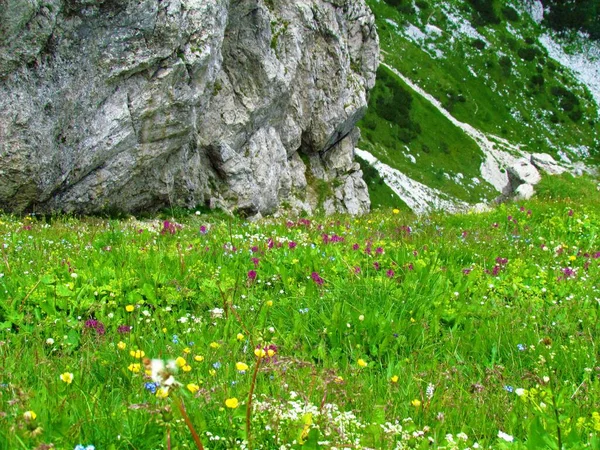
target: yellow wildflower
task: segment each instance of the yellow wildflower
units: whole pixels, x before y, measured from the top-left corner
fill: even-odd
[[[393,383],[397,383],[399,379],[400,378],[396,375],[393,375],[390,379],[391,382]]]
[[[199,385],[191,383],[186,385],[187,389],[193,394],[194,394],[200,389]]]
[[[134,306],[130,304],[125,307],[125,310],[128,312],[133,312],[135,307]]]
[[[139,373],[141,369],[141,364],[137,363],[133,363],[128,366],[128,370],[132,371],[134,373]]]
[[[249,368],[250,367],[246,364],[242,362],[237,362],[236,365],[236,369],[241,372],[244,372],[248,370]]]
[[[237,398],[233,397],[235,398],[230,398],[225,400],[225,405],[229,408],[234,409],[238,407],[239,406],[239,402]]]
[[[70,373],[66,372],[60,375],[60,379],[64,382],[68,384],[71,384],[74,378],[74,377],[73,373]]]
[[[122,350],[126,349],[126,345],[127,346],[125,342],[121,341],[117,344],[117,348],[120,350]]]
[[[177,366],[178,367],[182,368],[183,367],[187,364],[186,360],[182,357],[181,356],[176,358],[175,363]]]
[[[196,355],[194,358],[195,361],[200,362],[204,361],[204,357],[200,355]]]
[[[393,209],[393,214],[399,214],[400,212],[400,210],[398,209]]]
[[[26,421],[32,421],[36,419],[37,415],[34,411],[30,410],[23,413],[23,419]]]
[[[159,398],[164,398],[168,397],[169,393],[169,391],[168,387],[159,387],[156,392],[156,397]]]
[[[238,341],[240,341],[244,340],[244,335],[242,333],[238,333],[236,337]]]
[[[419,407],[421,406],[421,401],[417,399],[415,399],[411,401],[411,405],[418,408]]]
[[[192,370],[192,368],[189,364],[185,364],[182,368],[182,369],[184,372],[188,372]]]
[[[145,356],[145,352],[141,350],[131,350],[130,353],[131,356],[137,359],[140,359],[144,357]]]
[[[214,349],[218,349],[220,346],[220,344],[216,342],[211,342],[209,345],[210,347]]]
[[[266,355],[266,354],[265,350],[261,348],[256,348],[254,352],[256,356],[260,358],[264,358]]]
[[[359,367],[363,368],[368,366],[366,361],[362,359],[358,359],[357,363]]]
[[[185,347],[183,351],[186,355],[187,354],[191,353],[191,349],[187,347],[186,348]]]

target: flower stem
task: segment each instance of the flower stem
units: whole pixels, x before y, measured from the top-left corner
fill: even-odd
[[[177,397],[172,397],[179,410],[188,428],[192,435],[194,441],[198,450],[205,450],[199,436],[195,430],[193,425],[186,411],[182,400]]]
[[[252,381],[248,397],[246,412],[246,437],[248,444],[248,449],[251,450],[251,424],[252,402],[253,394],[256,384],[257,374],[263,357],[258,357],[253,374]]]

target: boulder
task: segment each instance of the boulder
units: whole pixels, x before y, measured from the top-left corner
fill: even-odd
[[[521,158],[507,168],[507,172],[510,185],[513,191],[519,186],[523,184],[535,185],[541,181],[541,177],[539,172],[533,164],[527,158]]]
[[[514,194],[514,198],[517,200],[527,200],[533,197],[534,193],[535,193],[534,188],[531,184],[524,183],[526,184],[522,184],[515,189]]]

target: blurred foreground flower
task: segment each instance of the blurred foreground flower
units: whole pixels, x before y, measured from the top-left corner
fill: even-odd
[[[235,398],[230,398],[225,400],[225,405],[229,408],[234,409],[238,407],[239,406],[239,402],[237,398],[233,397]]]

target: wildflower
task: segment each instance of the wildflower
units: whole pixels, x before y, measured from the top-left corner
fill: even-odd
[[[237,398],[233,397],[235,398],[229,398],[225,400],[225,403],[226,407],[233,409],[237,408],[239,406],[239,402]]]
[[[498,438],[500,438],[508,442],[512,442],[514,441],[514,437],[503,432],[499,430],[498,433]]]
[[[155,394],[158,386],[157,383],[151,382],[146,382],[144,386],[146,390],[147,390],[153,394]]]
[[[98,335],[104,335],[105,333],[105,327],[103,323],[97,320],[93,319],[90,319],[85,322],[85,327],[90,329],[94,329]]]
[[[249,270],[251,271],[248,271],[247,276],[250,281],[254,281],[255,280],[257,276],[257,272],[253,270]]]
[[[64,382],[68,384],[71,384],[74,378],[74,377],[73,373],[70,373],[66,372],[60,375],[60,379]]]
[[[266,356],[266,352],[264,349],[260,348],[256,348],[254,352],[256,356],[260,358],[264,358]]]
[[[417,399],[413,399],[411,402],[411,405],[417,408],[421,406],[421,401]]]
[[[127,345],[126,344],[125,342],[121,341],[117,344],[117,348],[120,350],[125,350]]]
[[[53,345],[55,341],[54,340],[53,338],[49,338],[46,340],[46,344],[49,345]]]
[[[182,357],[181,356],[177,358],[176,357],[175,364],[178,365],[176,366],[181,368],[187,364],[186,360]]]
[[[126,334],[130,332],[132,328],[131,326],[125,325],[120,325],[117,330],[119,334]]]
[[[23,413],[23,419],[28,422],[36,419],[37,415],[34,411],[30,410]]]
[[[400,212],[400,210],[398,209],[394,209],[392,210],[393,214],[399,214]]]
[[[324,280],[321,278],[317,272],[312,272],[311,275],[312,280],[318,285],[320,286],[324,284]]]
[[[212,342],[209,344],[210,348],[214,349],[218,349],[220,346],[220,344],[216,342]]]
[[[514,388],[512,386],[506,385],[502,388],[506,391],[510,393],[514,392]]]
[[[187,364],[183,366],[182,369],[184,372],[188,372],[192,370],[192,367],[188,364]]]
[[[358,359],[357,363],[359,367],[363,368],[368,366],[366,361],[362,359]]]
[[[189,347],[185,347],[187,348],[184,348],[183,352],[187,354],[191,353],[191,349]]]
[[[125,310],[128,312],[133,312],[134,310],[134,306],[130,304],[125,307]]]
[[[344,378],[340,376],[336,376],[334,380],[335,383],[340,384],[344,383]]]
[[[162,386],[156,390],[156,397],[159,398],[163,399],[169,396],[169,391],[168,387],[162,387]]]
[[[435,386],[431,383],[429,383],[426,389],[426,395],[428,399],[431,399],[433,397],[435,389]]]
[[[526,390],[522,388],[518,388],[515,390],[515,394],[520,397],[526,395]]]
[[[137,363],[133,363],[128,366],[128,370],[129,370],[134,373],[139,373],[141,369],[141,364]]]
[[[200,389],[199,385],[191,383],[189,384],[187,384],[186,388],[193,394],[194,394]]]
[[[196,355],[194,358],[195,361],[200,362],[204,361],[204,357],[200,355]]]
[[[236,370],[238,370],[240,372],[244,372],[248,370],[249,368],[250,367],[246,364],[242,362],[237,362],[236,365]]]
[[[240,341],[244,340],[244,335],[242,333],[238,333],[236,336],[236,338],[239,342]]]
[[[271,307],[273,306],[273,301],[271,300],[269,300],[266,302],[266,306]]]
[[[137,349],[139,350],[131,350],[130,352],[130,356],[135,357],[133,358],[139,359],[143,358],[145,356],[145,352],[141,350]]]
[[[397,383],[399,379],[400,378],[396,375],[393,375],[390,379],[391,382],[393,383]]]
[[[519,351],[526,351],[526,346],[523,344],[518,344],[517,347]]]

